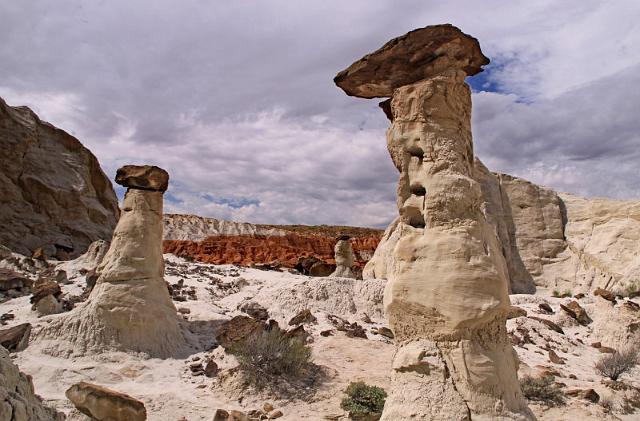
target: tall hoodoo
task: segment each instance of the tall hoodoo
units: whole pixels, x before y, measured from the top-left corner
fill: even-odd
[[[399,214],[399,238],[387,266],[388,281],[384,299],[385,309],[396,338],[398,348],[393,363],[393,385],[381,420],[427,419],[432,420],[534,420],[520,391],[517,376],[517,358],[506,333],[506,312],[509,307],[507,268],[493,227],[486,221],[481,209],[481,192],[479,184],[472,178],[474,159],[471,129],[471,95],[464,77],[480,72],[489,61],[482,53],[478,41],[451,25],[435,25],[416,30],[391,41],[338,74],[334,80],[347,94],[366,98],[391,97],[380,105],[392,122],[387,134],[387,144],[392,159],[400,174],[397,195]]]
[[[352,278],[358,277],[353,268],[355,261],[353,250],[349,235],[342,235],[337,238],[337,241],[334,250],[334,255],[336,263],[336,270],[329,276],[333,277]]]
[[[99,276],[87,302],[64,317],[55,321],[42,335],[48,337],[55,333],[64,337],[73,344],[73,351],[78,353],[97,352],[107,348],[112,348],[127,351],[143,352],[155,357],[168,357],[174,355],[183,345],[183,337],[178,324],[175,307],[169,295],[164,279],[164,266],[162,252],[162,237],[163,195],[168,186],[169,174],[162,169],[152,166],[129,166],[118,169],[116,182],[128,188],[124,200],[120,219],[116,227],[110,247],[97,270]]]

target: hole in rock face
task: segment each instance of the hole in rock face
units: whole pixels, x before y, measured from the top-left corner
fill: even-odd
[[[423,216],[421,215],[412,215],[409,219],[409,225],[410,225],[415,228],[425,228],[426,224]]]
[[[407,148],[407,152],[411,155],[409,156],[418,157],[421,159],[422,159],[424,154],[423,150],[419,147],[415,146],[412,146]]]
[[[412,186],[411,184],[410,190],[411,194],[418,196],[425,196],[426,194],[426,189],[422,186],[418,184],[413,184]]]

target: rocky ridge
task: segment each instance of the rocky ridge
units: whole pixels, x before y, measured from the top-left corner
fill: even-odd
[[[76,257],[85,252],[90,243],[99,239],[109,239],[117,221],[119,213],[117,198],[110,182],[101,169],[96,157],[73,136],[39,119],[33,111],[26,107],[10,107],[0,97],[0,199],[0,244],[24,255],[30,255],[40,247],[47,256],[56,256],[62,259]]]

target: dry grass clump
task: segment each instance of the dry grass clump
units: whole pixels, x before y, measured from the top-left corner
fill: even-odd
[[[615,353],[603,355],[595,364],[595,370],[601,375],[615,381],[623,374],[632,370],[638,364],[639,353],[638,348],[629,346]]]
[[[249,337],[245,340],[230,347],[228,351],[237,358],[241,369],[255,378],[279,376],[298,377],[310,363],[311,355],[311,349],[300,340],[296,338],[287,337],[284,332],[279,329],[273,329],[269,331],[263,331]]]
[[[521,379],[520,383],[522,392],[527,399],[531,401],[536,401],[544,403],[550,406],[558,406],[564,404],[565,400],[564,392],[554,383],[555,377],[548,375],[541,377],[536,377],[526,376]]]

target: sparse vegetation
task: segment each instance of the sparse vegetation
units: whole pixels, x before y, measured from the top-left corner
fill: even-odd
[[[244,341],[230,347],[229,352],[236,356],[243,371],[258,380],[265,376],[283,376],[294,377],[299,376],[310,363],[311,355],[311,349],[297,338],[287,337],[284,332],[279,329],[271,329],[251,336]]]
[[[523,394],[528,400],[542,402],[550,406],[558,406],[564,404],[564,392],[554,383],[555,377],[548,375],[541,377],[536,377],[526,376],[521,379],[520,383]]]
[[[638,364],[639,351],[634,347],[629,347],[615,352],[615,353],[603,355],[595,364],[595,368],[598,373],[599,374],[616,382],[620,376],[634,368]]]
[[[613,398],[610,395],[601,397],[598,403],[603,409],[605,413],[609,413],[613,412],[614,407],[614,403]]]
[[[361,381],[350,383],[345,392],[347,396],[341,401],[341,408],[349,412],[350,418],[358,420],[379,420],[386,400],[387,394],[382,388],[368,385]]]
[[[560,298],[571,297],[572,295],[572,294],[571,290],[565,290],[564,292],[560,292],[560,291],[556,289],[552,291],[552,296],[556,298]]]

